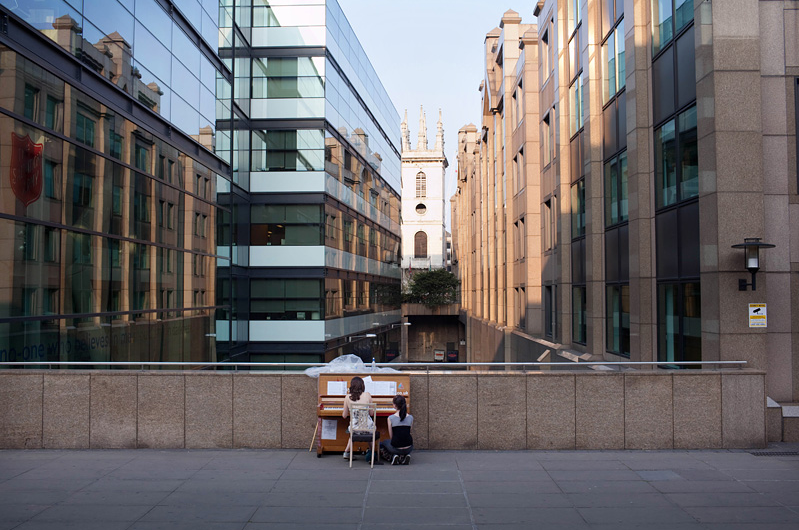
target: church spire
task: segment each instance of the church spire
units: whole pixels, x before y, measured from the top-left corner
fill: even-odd
[[[420,106],[420,116],[418,138],[417,147],[417,151],[425,151],[428,149],[427,144],[427,137],[426,118],[423,110],[423,106]]]
[[[410,134],[407,123],[408,119],[407,114],[407,109],[405,109],[404,118],[401,124],[402,146],[402,152],[409,151],[411,150],[410,143]]]
[[[443,152],[444,148],[444,135],[442,119],[442,113],[440,108],[439,110],[439,116],[437,124],[437,129],[436,140],[434,150]]]

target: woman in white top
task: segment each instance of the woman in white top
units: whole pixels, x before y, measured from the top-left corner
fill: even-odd
[[[372,397],[369,393],[365,391],[365,385],[363,379],[355,375],[351,381],[349,389],[349,394],[345,396],[343,407],[342,415],[344,418],[348,418],[350,414],[350,403],[368,404],[373,402]],[[349,453],[351,450],[351,442],[349,440],[343,456],[345,459],[349,459]]]

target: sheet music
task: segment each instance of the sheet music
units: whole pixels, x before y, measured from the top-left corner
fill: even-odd
[[[344,381],[328,381],[327,386],[327,395],[347,395],[347,383]]]
[[[334,419],[323,419],[322,422],[321,439],[326,440],[336,440],[337,424],[338,420]]]
[[[396,395],[396,391],[397,385],[396,381],[371,381],[371,385],[367,387],[367,391],[373,395]]]

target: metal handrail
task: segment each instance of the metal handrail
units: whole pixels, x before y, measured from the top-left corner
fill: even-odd
[[[716,366],[737,365],[746,365],[747,361],[733,361],[724,361],[618,361],[552,362],[445,362],[374,363],[374,367],[427,367],[428,372],[431,366],[444,370],[450,367],[466,367],[479,366],[510,367],[519,366],[534,367],[557,366],[561,367],[568,366],[695,366],[712,365]],[[15,361],[0,362],[0,366],[82,366],[139,367],[143,370],[145,366],[225,367],[231,367],[236,370],[240,367],[310,367],[327,366],[329,363],[277,362],[217,362],[139,361]],[[372,364],[365,363],[363,372],[369,372]]]

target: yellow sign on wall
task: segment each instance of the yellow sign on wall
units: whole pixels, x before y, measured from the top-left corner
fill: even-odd
[[[767,307],[765,303],[760,304],[754,303],[749,303],[749,328],[767,328]]]

